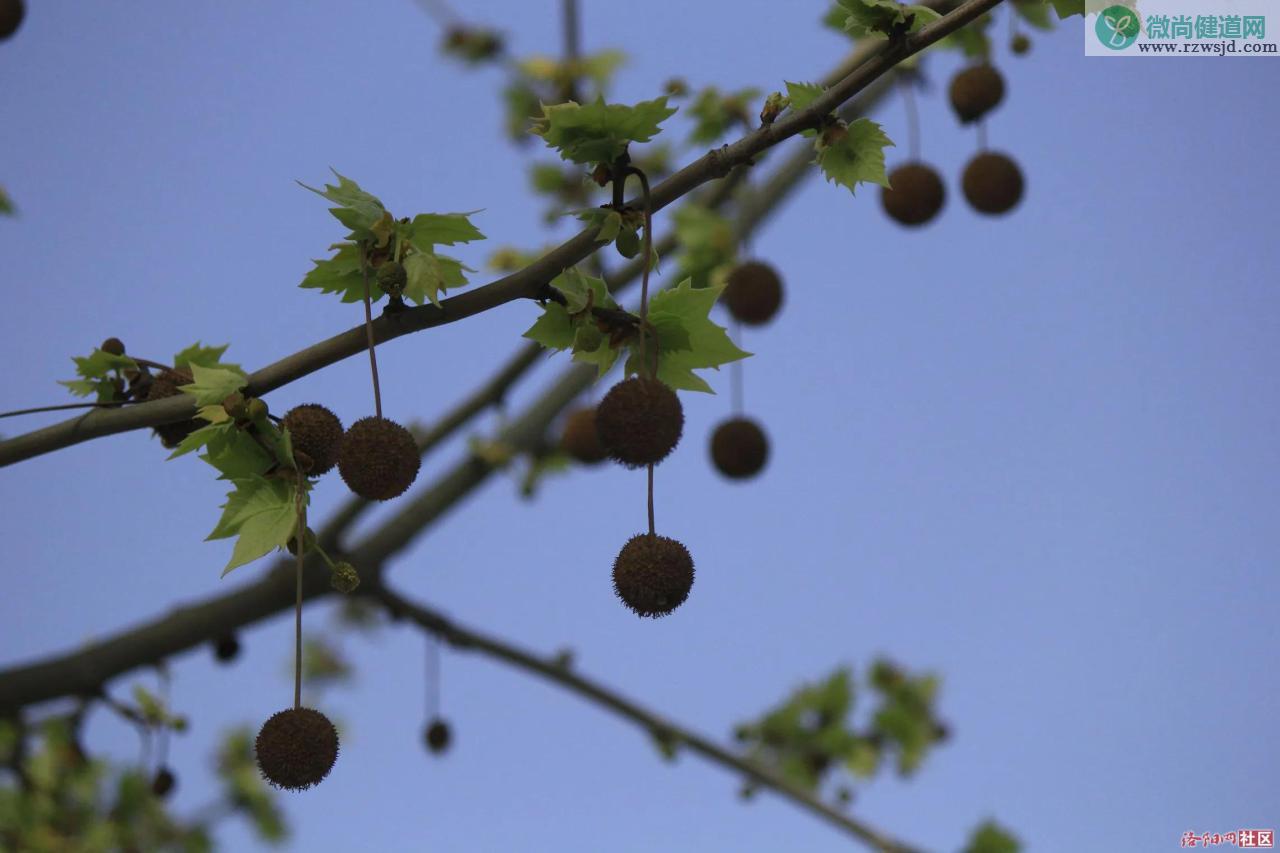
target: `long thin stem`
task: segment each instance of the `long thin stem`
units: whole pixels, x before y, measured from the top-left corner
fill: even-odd
[[[375,339],[372,322],[371,293],[367,260],[361,248],[362,256],[361,261],[364,289],[363,299],[365,316],[365,327],[367,338],[367,345],[370,361],[376,415],[380,420],[382,417],[382,410],[379,377],[375,349]]]
[[[0,418],[12,417],[46,412],[84,408],[115,408],[125,405],[134,405],[148,401],[142,400],[122,400],[110,402],[92,402],[61,404],[17,410],[0,413]]]
[[[741,416],[744,410],[744,376],[743,361],[739,359],[731,364],[731,411],[734,416]],[[734,319],[734,342],[740,349],[742,346],[742,322]]]
[[[904,106],[907,116],[909,157],[912,162],[919,162],[921,155],[920,150],[921,146],[919,117],[917,105],[914,94],[912,80],[907,76],[899,74],[899,78]]]
[[[298,495],[296,500],[297,504],[297,522],[294,538],[296,545],[295,575],[296,579],[295,604],[295,636],[294,709],[301,708],[302,658],[302,615],[303,593],[303,574],[306,551],[307,533],[305,494],[303,475],[298,472],[297,481]]]
[[[580,56],[580,27],[577,0],[562,0],[562,13],[564,52],[564,64],[571,71],[564,79],[561,94],[561,101],[577,101],[577,67]]]

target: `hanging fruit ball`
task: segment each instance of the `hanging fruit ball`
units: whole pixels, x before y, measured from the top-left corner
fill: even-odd
[[[264,778],[275,788],[298,791],[308,789],[323,780],[334,766],[339,750],[338,732],[330,720],[318,710],[302,707],[279,711],[266,721],[256,738],[255,749],[258,766]]]
[[[645,533],[632,537],[624,546],[616,558],[613,570],[613,581],[616,594],[627,607],[641,617],[660,617],[669,614],[686,600],[694,581],[694,565],[690,554],[686,547],[678,541],[668,537]]]
[[[180,395],[179,386],[192,384],[192,376],[189,372],[165,369],[151,382],[146,398],[148,402]],[[155,433],[159,436],[164,447],[173,448],[179,444],[192,432],[204,425],[195,419],[187,419],[177,422],[164,424],[154,427]]]
[[[596,426],[600,440],[610,457],[621,464],[633,468],[661,462],[677,445],[681,436],[684,420],[682,407],[677,394],[661,380],[633,376],[614,385],[596,408]]]
[[[311,460],[310,475],[317,476],[328,472],[337,464],[344,434],[342,423],[334,413],[323,405],[311,403],[297,406],[289,410],[282,419],[281,427],[289,431],[295,453],[300,452]]]
[[[994,152],[984,152],[975,156],[965,168],[962,179],[962,187],[965,197],[973,208],[984,214],[997,215],[1006,213],[1018,204],[1023,195],[1024,183],[1022,172],[1014,161],[1006,155]]]
[[[1031,47],[1031,41],[1029,37],[1022,33],[1018,33],[1011,38],[1010,49],[1013,54],[1021,56],[1027,54]]]
[[[899,223],[908,226],[920,226],[930,221],[940,212],[945,200],[945,187],[938,171],[919,161],[898,166],[889,176],[890,186],[881,188],[881,201],[886,214]]]
[[[952,107],[962,123],[971,123],[983,117],[1000,103],[1004,95],[1004,81],[999,72],[989,64],[984,63],[969,67],[956,74],[950,85],[949,94]]]
[[[749,261],[737,265],[729,274],[722,298],[731,316],[746,325],[757,326],[769,322],[779,310],[783,297],[781,277],[772,266],[759,261]]]
[[[125,355],[125,347],[122,341],[116,337],[110,337],[103,341],[99,349],[112,355],[121,356]],[[0,0],[0,4],[4,1]]]
[[[173,772],[167,766],[163,766],[159,768],[152,781],[152,791],[155,796],[162,799],[167,797],[172,791],[176,784],[176,778]]]
[[[767,438],[761,427],[753,420],[742,417],[735,417],[721,423],[712,434],[710,445],[711,458],[717,470],[730,479],[746,479],[756,476],[764,467],[768,458],[769,447]]]
[[[561,449],[572,458],[582,464],[591,465],[598,463],[607,458],[607,454],[600,440],[596,424],[596,409],[592,407],[584,407],[571,411],[565,421],[561,441]]]
[[[429,751],[435,754],[442,754],[450,747],[452,737],[451,729],[447,721],[437,717],[430,721],[424,730],[424,741]]]
[[[367,417],[355,422],[346,432],[340,448],[338,466],[341,477],[355,494],[371,500],[388,500],[404,493],[416,478],[421,462],[416,443],[411,433],[401,425],[387,418]]]
[[[7,39],[15,33],[21,24],[25,16],[25,3],[21,0],[0,0],[0,40]]]
[[[216,639],[214,643],[214,653],[216,660],[223,663],[227,663],[232,661],[237,658],[240,652],[241,648],[239,641],[235,634],[226,634]]]

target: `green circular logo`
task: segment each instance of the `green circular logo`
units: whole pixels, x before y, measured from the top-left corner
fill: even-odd
[[[1099,14],[1095,28],[1098,39],[1106,47],[1113,50],[1122,50],[1129,47],[1136,41],[1141,29],[1140,20],[1136,10],[1126,6],[1116,5],[1105,9]]]

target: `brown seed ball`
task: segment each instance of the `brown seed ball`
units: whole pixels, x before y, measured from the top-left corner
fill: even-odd
[[[710,453],[715,467],[724,475],[732,479],[745,479],[757,475],[764,467],[768,458],[769,447],[767,437],[759,425],[751,419],[736,417],[723,422],[714,430],[710,444]]]
[[[919,226],[931,221],[942,208],[945,200],[945,186],[937,171],[924,163],[914,162],[897,167],[889,176],[890,187],[881,189],[881,201],[886,214],[901,224],[909,226]]]
[[[608,455],[600,440],[596,424],[596,409],[592,406],[571,411],[566,419],[561,440],[561,449],[572,458],[582,464],[592,465],[603,461]]]
[[[1012,39],[1010,45],[1011,52],[1019,56],[1027,54],[1031,47],[1031,41],[1029,37],[1022,33],[1018,33]]]
[[[388,500],[404,493],[415,480],[420,466],[418,449],[411,433],[401,425],[386,418],[367,417],[354,422],[345,434],[340,449],[338,466],[341,477],[354,493],[371,500]]]
[[[219,662],[227,663],[235,659],[240,653],[241,647],[237,637],[233,634],[227,634],[217,639],[214,644],[214,651],[215,657]]]
[[[436,717],[427,726],[424,731],[424,741],[431,752],[437,754],[445,752],[451,744],[451,728],[445,720]]]
[[[264,778],[276,788],[300,791],[316,785],[326,777],[335,763],[339,749],[338,733],[330,720],[321,712],[308,708],[289,708],[273,715],[262,727],[256,739],[255,748],[258,766]]]
[[[758,261],[749,261],[738,265],[729,273],[726,287],[722,297],[731,316],[745,324],[755,326],[764,324],[771,320],[780,308],[783,296],[780,276],[772,266]]]
[[[0,40],[6,39],[14,34],[21,24],[25,16],[25,3],[21,0],[0,0]]]
[[[123,356],[126,350],[124,344],[119,338],[111,337],[103,341],[99,348],[103,351],[116,356]],[[0,4],[4,1],[0,0]]]
[[[152,791],[155,796],[159,798],[166,798],[172,791],[176,784],[176,778],[172,771],[167,767],[161,767],[157,772],[152,781]]]
[[[303,453],[311,459],[312,464],[309,475],[316,476],[326,473],[337,464],[344,434],[342,423],[332,411],[320,404],[303,404],[288,410],[281,423],[281,427],[290,431],[294,451]]]
[[[952,80],[949,91],[951,105],[962,123],[968,123],[978,120],[998,105],[1004,97],[1004,82],[1002,76],[993,66],[986,63],[972,66],[959,72]]]
[[[661,617],[670,613],[687,599],[694,580],[694,565],[690,554],[683,544],[671,538],[644,533],[632,537],[624,546],[616,558],[613,570],[614,591],[627,607],[642,617]]]
[[[189,372],[165,369],[151,382],[146,399],[150,401],[171,397],[182,393],[178,386],[189,384],[193,381]],[[167,448],[175,447],[192,432],[202,427],[202,423],[194,419],[187,420],[161,425],[154,428],[162,443]]]
[[[1017,205],[1022,197],[1024,189],[1023,175],[1015,162],[1007,155],[991,152],[984,152],[975,156],[965,168],[962,180],[963,193],[971,206],[980,212],[993,215],[1004,214]]]
[[[655,379],[635,376],[616,383],[596,408],[596,428],[601,442],[611,458],[628,467],[634,468],[661,462],[675,448],[681,437],[684,420],[682,407],[677,394],[664,383]]]

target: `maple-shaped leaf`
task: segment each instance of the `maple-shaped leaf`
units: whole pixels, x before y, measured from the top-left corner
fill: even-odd
[[[229,343],[219,346],[203,346],[198,340],[196,343],[180,351],[174,355],[173,366],[179,370],[188,370],[195,365],[206,367],[220,367],[243,372],[239,365],[221,362],[221,357],[229,347]]]
[[[197,406],[220,405],[229,395],[247,386],[247,378],[241,371],[225,367],[210,367],[194,364],[191,368],[193,383],[179,386],[179,390],[193,396]]]
[[[549,300],[543,308],[543,313],[523,335],[551,350],[572,350],[574,361],[596,365],[600,375],[606,372],[615,362],[619,354],[617,349],[611,345],[609,334],[602,332],[590,336],[594,345],[589,348],[585,345],[584,331],[599,331],[594,317],[586,308],[604,308],[619,314],[623,314],[609,292],[606,284],[602,279],[586,275],[571,267],[552,280],[551,285],[564,296],[565,304]]]
[[[548,146],[557,150],[563,159],[582,164],[612,162],[623,153],[631,142],[647,142],[660,132],[660,124],[676,112],[676,108],[667,106],[666,95],[652,100],[639,102],[633,106],[621,104],[606,104],[602,97],[591,103],[583,105],[572,101],[555,105],[543,105],[543,115],[535,122],[532,132],[542,137]]]
[[[723,286],[695,288],[688,278],[675,288],[662,291],[651,298],[647,318],[658,334],[657,378],[676,389],[714,393],[705,380],[693,373],[695,369],[715,368],[751,355],[736,346],[723,328],[709,318],[712,307],[723,290]],[[633,344],[625,369],[627,373],[646,373],[638,340]]]
[[[329,259],[312,261],[316,265],[304,278],[299,287],[317,289],[324,293],[340,293],[342,302],[346,303],[363,301],[365,291],[365,279],[362,271],[360,250],[356,243],[336,244],[336,253]],[[369,271],[370,278],[369,287],[371,301],[376,302],[385,295],[372,279],[373,272]]]
[[[854,193],[859,183],[872,183],[887,187],[888,182],[885,170],[884,148],[894,144],[884,133],[880,125],[866,118],[859,118],[848,125],[842,134],[837,134],[835,140],[828,143],[820,135],[816,143],[818,151],[817,161],[828,181],[844,186]]]
[[[137,362],[127,356],[117,355],[95,348],[88,357],[73,357],[79,379],[58,381],[76,395],[83,396],[96,395],[98,402],[109,402],[115,398],[115,389],[114,380],[119,372],[126,369],[137,369]]]
[[[940,18],[940,14],[924,6],[900,4],[894,0],[838,0],[839,4],[848,14],[845,23],[845,30],[855,38],[885,39],[895,31],[915,32],[927,24]]]
[[[236,489],[229,494],[222,516],[207,540],[238,536],[230,561],[222,572],[223,576],[232,570],[286,545],[297,526],[298,484],[284,479],[254,475],[231,480]]]
[[[338,180],[338,185],[325,184],[323,190],[316,189],[298,181],[299,185],[335,203],[340,207],[330,209],[331,213],[347,227],[358,233],[356,239],[361,239],[372,234],[379,222],[384,220],[387,215],[386,209],[378,198],[360,188],[356,182],[331,169]]]
[[[476,272],[456,259],[429,251],[415,251],[405,258],[404,263],[407,279],[404,296],[417,304],[421,304],[427,299],[434,305],[439,305],[439,294],[451,287],[463,286],[467,283],[465,272]]]
[[[425,213],[416,215],[408,225],[405,236],[415,247],[422,251],[429,251],[435,245],[452,245],[486,239],[484,235],[470,222],[469,217],[481,211],[471,211],[464,213],[451,213],[443,214]]]

